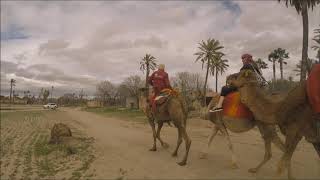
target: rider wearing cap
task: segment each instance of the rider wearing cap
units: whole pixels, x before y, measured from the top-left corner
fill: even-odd
[[[214,112],[223,110],[222,107],[223,101],[226,95],[232,92],[237,91],[237,88],[233,86],[230,84],[230,80],[236,77],[231,75],[232,76],[227,77],[227,79],[226,84],[228,85],[222,87],[220,96],[219,101],[215,107],[211,110],[209,111]],[[243,54],[241,57],[243,64],[242,68],[239,70],[251,70],[258,73],[260,75],[262,75],[261,72],[255,63],[253,62],[252,55],[248,54]]]

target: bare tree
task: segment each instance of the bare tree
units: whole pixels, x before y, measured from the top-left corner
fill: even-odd
[[[205,80],[199,73],[179,72],[175,75],[175,76],[171,78],[171,80],[173,87],[179,89],[180,92],[185,101],[189,106],[189,108],[191,107],[192,103],[196,100],[197,100],[201,101],[202,97],[202,88],[205,82]]]
[[[142,80],[138,75],[133,75],[135,76],[130,76],[125,79],[121,84],[120,86],[122,87],[124,91],[127,91],[128,95],[137,99],[137,103],[139,107],[139,101],[140,87],[141,89],[144,85],[143,81]]]
[[[110,104],[108,105],[113,105],[115,104],[115,100],[118,95],[117,87],[112,83],[109,81],[103,81],[99,83],[96,88],[96,94],[99,100],[105,105]]]
[[[46,103],[47,103],[48,98],[50,94],[50,91],[46,89],[43,91],[43,102]]]

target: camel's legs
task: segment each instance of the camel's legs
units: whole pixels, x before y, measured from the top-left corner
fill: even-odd
[[[177,153],[180,146],[182,142],[182,137],[180,128],[178,128],[178,135],[177,144],[175,149],[173,153],[172,154],[173,157],[177,156]]]
[[[285,152],[285,146],[283,142],[280,138],[276,132],[277,131],[274,131],[274,135],[272,136],[272,140],[271,140],[274,145],[276,145],[276,147],[277,147],[283,152]]]
[[[219,129],[219,128],[216,124],[213,128],[211,135],[210,137],[209,135],[208,142],[208,143],[204,150],[202,152],[200,156],[201,159],[205,159],[206,158],[209,151],[209,149],[213,139],[216,135]]]
[[[248,171],[252,173],[256,173],[266,162],[270,160],[272,156],[271,149],[271,139],[269,138],[264,138],[265,148],[265,153],[263,161],[261,162],[254,168],[249,169]]]
[[[153,119],[149,118],[149,120],[148,120],[150,125],[152,129],[153,135],[153,147],[149,150],[152,151],[156,151],[157,150],[156,145],[156,136],[157,138],[155,127],[155,123]]]
[[[163,127],[163,122],[158,122],[158,126],[156,134],[157,139],[159,140],[162,146],[162,147],[167,148],[170,146],[162,140],[160,136],[160,132],[162,127]]]
[[[320,159],[320,143],[313,143],[314,148],[317,152]]]
[[[265,152],[264,159],[254,168],[249,169],[248,171],[252,173],[256,173],[264,164],[270,160],[272,156],[271,147],[271,143],[273,139],[274,139],[276,143],[281,143],[281,139],[279,142],[276,138],[276,137],[280,138],[279,137],[274,135],[276,135],[275,129],[273,125],[267,125],[263,123],[257,122],[257,127],[258,127],[264,141],[265,145]],[[279,144],[279,148],[281,148],[281,144]]]
[[[179,128],[180,129],[182,137],[184,138],[186,150],[183,160],[181,162],[177,163],[182,166],[185,165],[186,165],[186,163],[189,151],[191,145],[191,141],[186,131],[186,128],[181,126],[177,128]]]
[[[236,155],[235,155],[232,143],[230,137],[226,128],[226,127],[223,126],[223,128],[221,128],[221,131],[223,134],[227,139],[229,149],[231,153],[232,159],[232,168],[238,168]]]
[[[285,148],[286,148],[285,152],[282,157],[279,163],[278,169],[277,173],[280,174],[287,168],[288,168],[288,179],[292,179],[291,168],[291,160],[293,153],[295,150],[297,145],[302,138],[297,132],[292,132],[288,131],[286,137]],[[294,129],[292,128],[288,127],[291,129]]]

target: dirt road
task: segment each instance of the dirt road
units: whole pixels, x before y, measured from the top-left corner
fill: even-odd
[[[162,148],[158,142],[158,152],[151,152],[147,149],[151,148],[152,142],[151,130],[148,124],[139,122],[126,121],[113,118],[107,118],[95,114],[74,109],[63,109],[72,119],[77,127],[81,130],[85,131],[88,135],[95,138],[94,147],[96,157],[89,169],[94,175],[94,178],[105,178],[109,179],[122,178],[136,178],[140,179],[144,178],[157,179],[204,179],[208,178],[213,179],[259,179],[263,178],[272,179],[286,178],[286,174],[279,176],[275,176],[276,166],[282,154],[280,151],[273,146],[273,158],[256,174],[247,173],[248,169],[255,166],[263,157],[264,153],[264,146],[258,131],[254,130],[246,133],[238,134],[231,133],[231,139],[234,145],[240,168],[236,169],[231,169],[231,157],[224,138],[219,135],[215,138],[209,154],[208,159],[199,159],[199,154],[205,146],[207,137],[211,130],[207,121],[193,119],[188,121],[188,130],[192,143],[188,163],[185,167],[181,167],[176,164],[178,159],[170,157],[176,142],[177,133],[175,128],[166,126],[163,128],[162,135],[163,139],[171,146],[167,149]],[[320,179],[320,161],[311,145],[307,143],[304,140],[300,142],[292,160],[293,175],[298,179]],[[184,143],[180,149],[178,158],[181,158],[184,150]]]

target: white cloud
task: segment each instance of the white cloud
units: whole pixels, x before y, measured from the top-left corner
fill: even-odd
[[[292,75],[292,69],[301,57],[302,30],[302,17],[296,13],[295,8],[288,8],[282,3],[275,1],[234,1],[232,5],[240,8],[239,12],[220,1],[166,1],[160,2],[134,1],[94,1],[90,2],[80,1],[67,2],[63,1],[41,2],[1,1],[1,34],[12,35],[12,31],[18,31],[29,38],[1,41],[1,61],[15,63],[17,69],[22,68],[26,73],[20,73],[21,81],[28,82],[24,86],[31,86],[33,81],[45,85],[45,81],[52,83],[60,83],[61,93],[73,89],[69,87],[86,88],[92,95],[95,89],[94,84],[100,80],[109,80],[119,83],[128,75],[141,74],[138,63],[145,53],[150,53],[156,57],[159,62],[165,63],[170,76],[179,71],[202,72],[200,63],[194,63],[198,42],[210,38],[218,39],[225,46],[224,51],[228,56],[230,67],[226,73],[232,73],[238,71],[241,64],[240,57],[242,53],[247,52],[252,53],[254,57],[259,57],[266,60],[268,53],[279,47],[287,49],[290,53],[289,65],[285,68],[285,77]],[[312,43],[312,30],[319,25],[320,10],[319,6],[309,13],[309,24],[310,46]],[[51,67],[44,72],[38,72],[38,76],[34,76],[36,66]],[[268,68],[265,72],[266,77],[270,79],[272,70]],[[210,76],[209,85],[213,87],[213,78]],[[225,77],[220,78],[219,84],[224,84]],[[309,49],[309,56],[314,57],[315,53]],[[5,72],[2,68],[1,75]]]

